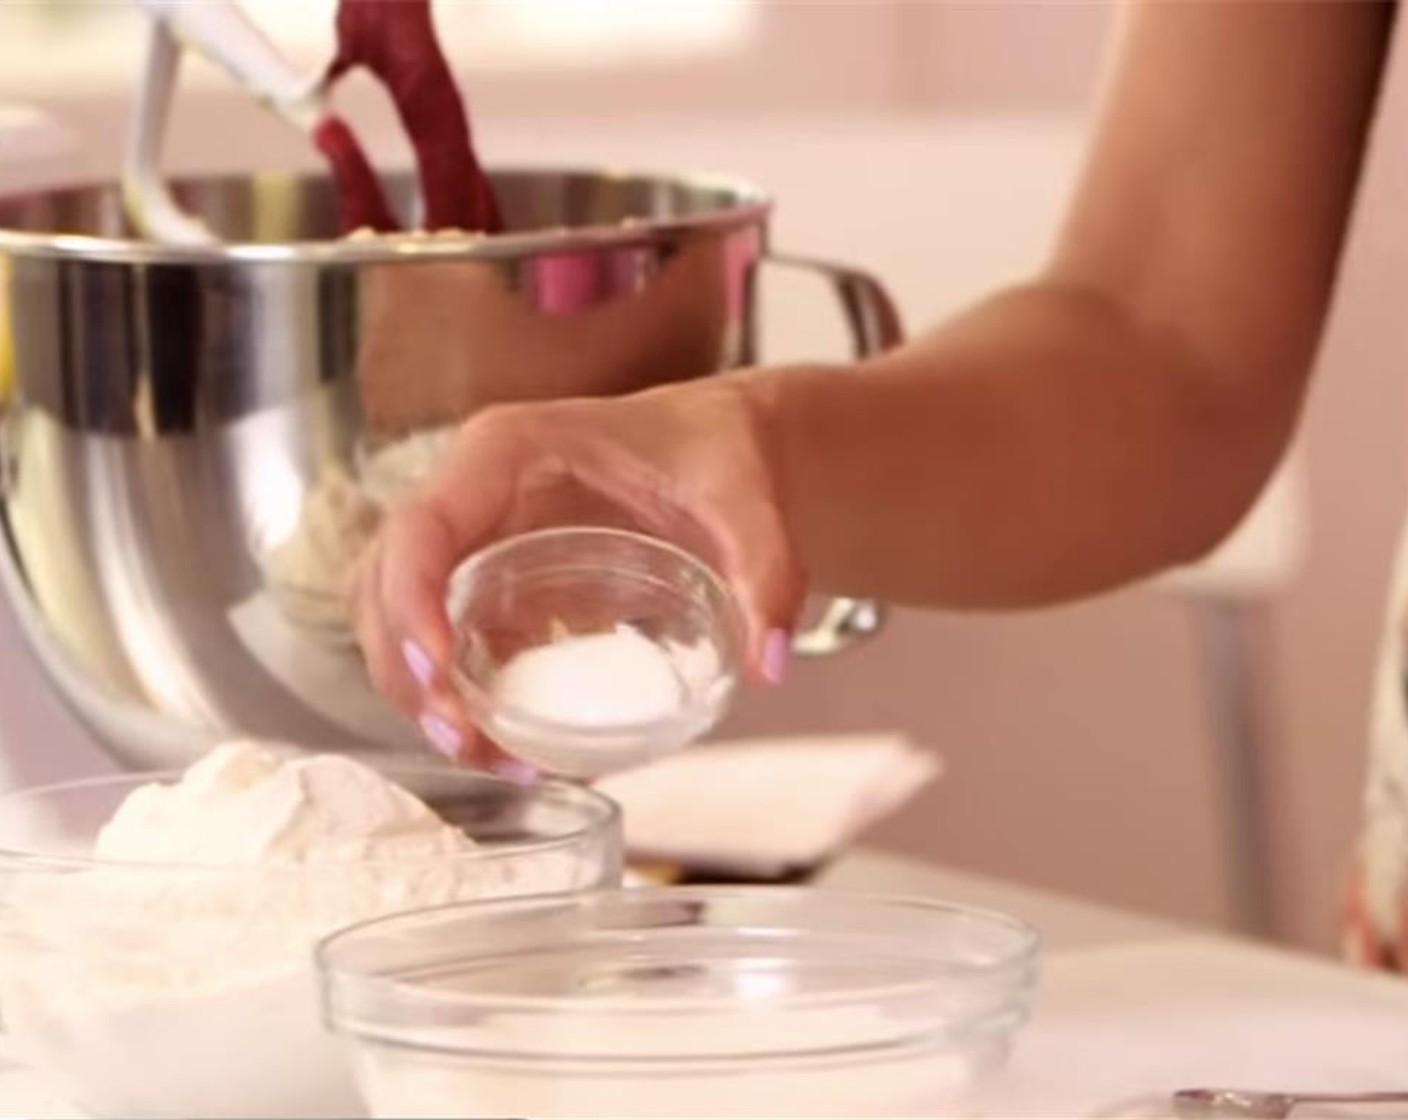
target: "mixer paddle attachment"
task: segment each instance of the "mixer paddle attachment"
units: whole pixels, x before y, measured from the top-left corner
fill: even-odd
[[[341,0],[337,18],[338,53],[322,76],[300,75],[233,0],[137,0],[152,18],[144,79],[123,172],[123,199],[129,219],[143,236],[172,244],[210,245],[220,240],[209,227],[183,209],[160,173],[160,157],[183,50],[195,49],[228,73],[243,89],[307,136],[328,161],[340,198],[340,224],[344,234],[365,229],[389,234],[401,228],[381,184],[349,125],[329,109],[328,95],[335,82],[352,67],[365,66],[389,90],[415,152],[429,228],[495,233],[503,227],[496,195],[472,148],[467,114],[435,35],[429,0]]]

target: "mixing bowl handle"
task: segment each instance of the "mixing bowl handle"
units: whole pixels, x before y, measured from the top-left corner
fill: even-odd
[[[858,360],[875,355],[902,343],[904,336],[901,319],[892,299],[882,284],[869,274],[851,267],[814,259],[782,255],[768,255],[767,263],[818,275],[827,282],[838,299],[852,339],[854,355]],[[884,623],[884,607],[876,601],[843,598],[829,601],[816,624],[794,636],[794,649],[801,656],[823,656],[840,652],[876,635]]]

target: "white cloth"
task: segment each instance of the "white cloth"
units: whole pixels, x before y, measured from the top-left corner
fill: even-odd
[[[631,855],[723,871],[767,876],[817,864],[897,808],[942,771],[936,754],[917,748],[898,735],[872,734],[749,740],[695,747],[642,768],[604,778],[596,786],[623,806],[626,846]]]

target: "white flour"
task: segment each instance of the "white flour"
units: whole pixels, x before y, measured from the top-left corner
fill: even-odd
[[[320,629],[348,629],[349,623],[346,600],[361,552],[375,535],[387,508],[404,497],[436,467],[448,449],[457,428],[428,430],[390,443],[359,459],[355,475],[338,463],[325,466],[304,499],[298,523],[293,533],[270,551],[265,568],[266,578],[286,614],[296,623]]]
[[[477,845],[410,794],[363,765],[335,755],[288,760],[255,743],[219,747],[175,784],[135,789],[99,835],[91,869],[16,876],[4,901],[0,989],[7,1033],[21,1056],[39,1068],[56,1090],[96,1116],[349,1116],[361,1113],[345,1062],[319,1020],[310,948],[325,933],[387,912],[552,887],[554,868],[524,862],[476,859]]]
[[[286,614],[296,623],[317,628],[335,628],[347,625],[346,600],[359,556],[380,525],[383,509],[365,495],[359,482],[339,466],[326,467],[305,500],[295,532],[271,551],[266,564],[266,578]]]

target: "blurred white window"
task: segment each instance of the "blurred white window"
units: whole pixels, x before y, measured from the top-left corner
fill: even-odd
[[[657,60],[730,52],[745,44],[758,13],[756,0],[440,0],[434,5],[434,17],[443,46],[457,65],[493,70],[542,65],[617,66],[641,59]],[[320,59],[330,51],[334,4],[329,0],[306,0],[292,5],[286,0],[243,0],[247,10],[288,52]]]
[[[722,57],[745,49],[758,24],[762,0],[435,0],[434,15],[444,48],[457,69],[491,73],[520,70],[609,69]],[[123,0],[3,0],[0,4],[0,86],[21,92],[25,75],[40,83],[70,82],[90,87],[136,73],[144,18],[134,5]],[[244,8],[293,61],[314,70],[332,54],[334,0],[242,0]],[[194,80],[206,80],[211,75],[202,67],[191,70]]]

